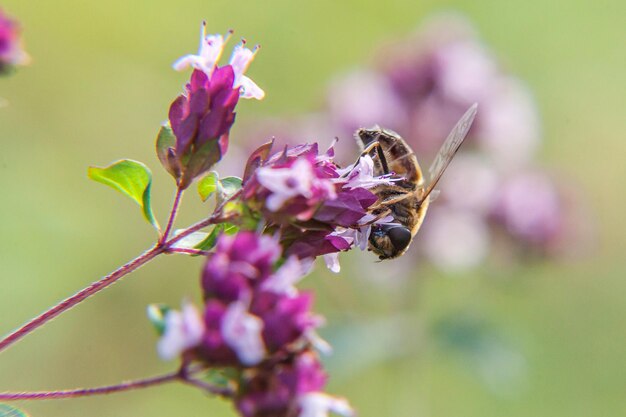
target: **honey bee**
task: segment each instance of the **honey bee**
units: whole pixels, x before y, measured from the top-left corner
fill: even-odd
[[[395,258],[404,254],[420,228],[433,195],[433,191],[445,170],[463,142],[474,120],[477,110],[477,104],[473,104],[456,124],[438,152],[429,170],[429,178],[426,182],[414,152],[402,137],[392,131],[377,128],[357,130],[355,137],[362,151],[361,156],[371,154],[374,162],[374,176],[392,174],[393,181],[389,184],[375,186],[371,191],[378,196],[378,201],[368,210],[379,219],[389,216],[393,217],[394,222],[389,224],[373,224],[367,247],[382,260]]]

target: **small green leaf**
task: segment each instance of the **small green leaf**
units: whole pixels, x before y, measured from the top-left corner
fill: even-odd
[[[206,172],[217,162],[221,159],[221,154],[219,145],[217,141],[210,141],[199,148],[195,148],[188,158],[183,158],[182,167],[183,165],[183,173],[178,185],[184,189],[185,189],[197,178],[201,176]]]
[[[226,388],[230,388],[239,380],[240,376],[240,372],[234,368],[212,368],[208,369],[204,375],[204,379],[212,385],[217,387]]]
[[[181,168],[179,167],[175,152],[176,138],[170,126],[166,124],[160,128],[156,141],[156,150],[158,158],[167,171],[177,180],[178,180],[181,174]]]
[[[227,223],[222,223],[215,226],[212,230],[206,237],[206,238],[194,246],[195,249],[207,251],[213,249],[217,242],[217,240],[222,233],[228,235],[233,235],[239,231],[239,226],[233,224]]]
[[[229,235],[233,235],[237,233],[239,231],[240,227],[236,225],[228,223],[223,223],[222,226],[223,226],[224,234]]]
[[[243,213],[244,209],[243,205],[241,202],[237,201],[230,201],[225,204],[223,211],[224,215],[228,215],[232,213],[235,214],[241,215]]]
[[[165,318],[167,314],[171,309],[170,307],[163,304],[150,304],[147,309],[148,318],[153,325],[159,336],[163,335],[165,331]]]
[[[28,416],[25,412],[18,409],[7,404],[0,403],[0,417],[28,417]]]
[[[219,185],[218,180],[218,175],[216,172],[212,171],[198,182],[198,192],[203,202],[207,200],[213,193],[217,191]]]
[[[195,249],[204,250],[211,250],[215,245],[220,234],[224,229],[224,224],[217,224],[212,230],[206,237],[206,238],[194,246]]]
[[[158,224],[152,213],[151,204],[151,191],[152,175],[149,169],[143,164],[139,162],[131,160],[120,160],[107,167],[102,168],[96,167],[88,167],[88,177],[93,180],[102,183],[111,187],[134,200],[141,207],[144,216],[155,228],[159,228]]]
[[[229,197],[239,190],[242,186],[242,179],[234,176],[230,176],[224,178],[220,180],[221,190],[225,198]]]

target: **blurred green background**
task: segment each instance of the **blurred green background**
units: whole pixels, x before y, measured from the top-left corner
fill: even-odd
[[[544,263],[510,269],[487,267],[453,278],[429,269],[407,281],[397,278],[404,264],[377,263],[365,252],[346,256],[341,277],[329,275],[320,264],[306,284],[318,288],[317,308],[333,325],[322,332],[337,349],[329,364],[331,392],[347,396],[362,416],[609,416],[626,415],[626,270],[624,217],[626,172],[624,135],[626,99],[625,3],[618,1],[421,1],[398,0],[368,4],[361,1],[151,1],[4,0],[1,7],[22,21],[26,46],[33,64],[0,81],[0,95],[10,103],[0,110],[0,289],[0,333],[5,333],[141,252],[155,237],[132,203],[86,178],[86,167],[125,157],[144,161],[154,169],[154,211],[163,218],[173,196],[172,180],[158,167],[152,141],[172,99],[178,94],[187,74],[175,73],[169,65],[182,54],[196,51],[199,22],[205,18],[212,33],[230,29],[263,47],[248,74],[268,92],[264,102],[245,102],[238,107],[240,123],[261,115],[285,115],[310,110],[320,102],[329,79],[335,73],[367,62],[375,44],[410,32],[430,13],[451,8],[466,13],[509,71],[526,81],[534,92],[543,118],[544,144],[539,158],[582,190],[594,215],[598,245],[588,256],[566,263]],[[159,361],[154,348],[156,338],[145,316],[145,306],[155,301],[178,305],[184,295],[198,296],[199,260],[173,256],[159,259],[0,354],[0,390],[32,390],[95,386],[165,372],[176,365]],[[206,398],[195,389],[173,385],[112,396],[19,404],[34,416],[234,416],[228,403]],[[185,203],[179,226],[195,221],[205,211],[191,194]],[[237,125],[230,139],[237,141]]]

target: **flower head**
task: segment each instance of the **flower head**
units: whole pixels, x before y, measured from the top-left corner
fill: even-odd
[[[314,143],[286,148],[282,151],[269,156],[268,143],[253,153],[246,167],[242,197],[253,210],[259,211],[272,230],[276,230],[287,256],[293,255],[302,258],[314,258],[323,254],[330,269],[335,272],[339,271],[338,259],[333,253],[350,249],[355,243],[362,249],[366,248],[371,225],[382,220],[368,211],[379,200],[370,189],[381,185],[394,183],[392,175],[374,176],[374,162],[369,155],[362,156],[353,166],[343,169],[334,163],[334,149],[332,145],[324,155],[318,152],[318,145]]]
[[[228,148],[229,133],[235,119],[235,108],[240,97],[261,99],[265,94],[252,80],[243,75],[256,53],[256,48],[253,52],[242,45],[236,46],[231,59],[231,63],[220,67],[217,63],[222,53],[225,40],[222,35],[206,35],[203,23],[200,49],[197,55],[186,55],[175,62],[174,69],[181,70],[191,66],[194,70],[182,94],[174,100],[169,109],[169,125],[171,132],[167,140],[163,139],[160,133],[157,149],[160,161],[183,189],[188,187],[193,180],[204,173],[223,157]]]
[[[19,24],[8,16],[0,9],[0,74],[4,73],[16,66],[25,64],[28,60],[28,55],[22,50],[20,39],[20,31]]]
[[[353,412],[346,400],[330,396],[322,391],[327,379],[316,354],[307,350],[289,358],[271,369],[264,370],[246,376],[241,396],[237,400],[236,406],[244,417],[260,417],[264,416],[281,417],[326,417],[330,411],[346,417],[352,416]]]
[[[201,28],[200,45],[197,55],[189,54],[180,58],[173,64],[173,68],[178,71],[184,70],[190,66],[205,73],[209,77],[211,77],[223,52],[224,45],[229,39],[232,34],[231,30],[224,36],[220,34],[206,34],[206,22],[203,22]],[[234,49],[228,66],[232,67],[234,75],[233,88],[240,88],[239,91],[242,98],[254,98],[258,100],[263,98],[265,94],[263,90],[244,74],[257,53],[259,46],[251,50],[245,47],[245,40],[242,40]]]
[[[311,312],[313,299],[312,294],[298,291],[294,285],[310,270],[311,260],[292,257],[277,267],[282,251],[277,239],[248,232],[240,232],[233,236],[224,235],[219,238],[215,252],[209,255],[202,275],[205,303],[203,319],[192,307],[185,305],[182,313],[171,311],[166,317],[165,333],[159,344],[159,351],[164,358],[170,359],[181,354],[210,364],[245,368],[252,367],[270,359],[274,354],[294,351],[314,342],[315,336],[314,331],[323,321]]]

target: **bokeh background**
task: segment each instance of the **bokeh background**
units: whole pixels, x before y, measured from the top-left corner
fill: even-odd
[[[329,326],[321,333],[337,348],[328,362],[331,392],[347,396],[362,416],[597,416],[626,414],[626,272],[624,215],[626,172],[624,136],[626,99],[625,3],[621,2],[464,1],[394,1],[367,4],[357,1],[83,1],[32,2],[5,0],[1,6],[22,22],[26,47],[33,62],[9,78],[0,79],[0,94],[9,104],[0,109],[0,289],[0,333],[5,333],[141,252],[153,242],[153,232],[130,202],[86,178],[86,167],[125,157],[143,161],[154,169],[154,211],[163,218],[171,202],[173,185],[154,157],[153,140],[170,104],[188,75],[176,73],[169,66],[179,56],[196,50],[199,21],[206,19],[211,32],[223,32],[229,28],[263,47],[248,74],[268,92],[265,101],[241,103],[231,140],[237,141],[239,129],[260,117],[292,116],[318,108],[334,75],[371,62],[373,50],[382,43],[408,34],[433,13],[453,9],[467,16],[507,70],[525,81],[534,94],[542,120],[543,140],[538,159],[580,191],[589,215],[578,220],[593,225],[594,241],[573,259],[537,260],[506,266],[490,263],[450,275],[428,266],[407,271],[406,263],[376,263],[367,252],[343,255],[343,274],[334,277],[320,265],[305,285],[317,288],[317,310],[328,317]],[[177,305],[184,295],[198,296],[199,260],[174,256],[159,259],[0,354],[0,390],[56,389],[107,384],[171,370],[176,364],[161,362],[155,353],[155,335],[145,316],[145,306],[156,301]],[[174,385],[104,397],[19,404],[34,416],[234,416],[228,404],[187,387]],[[207,212],[192,194],[187,199],[178,225],[188,224]]]

